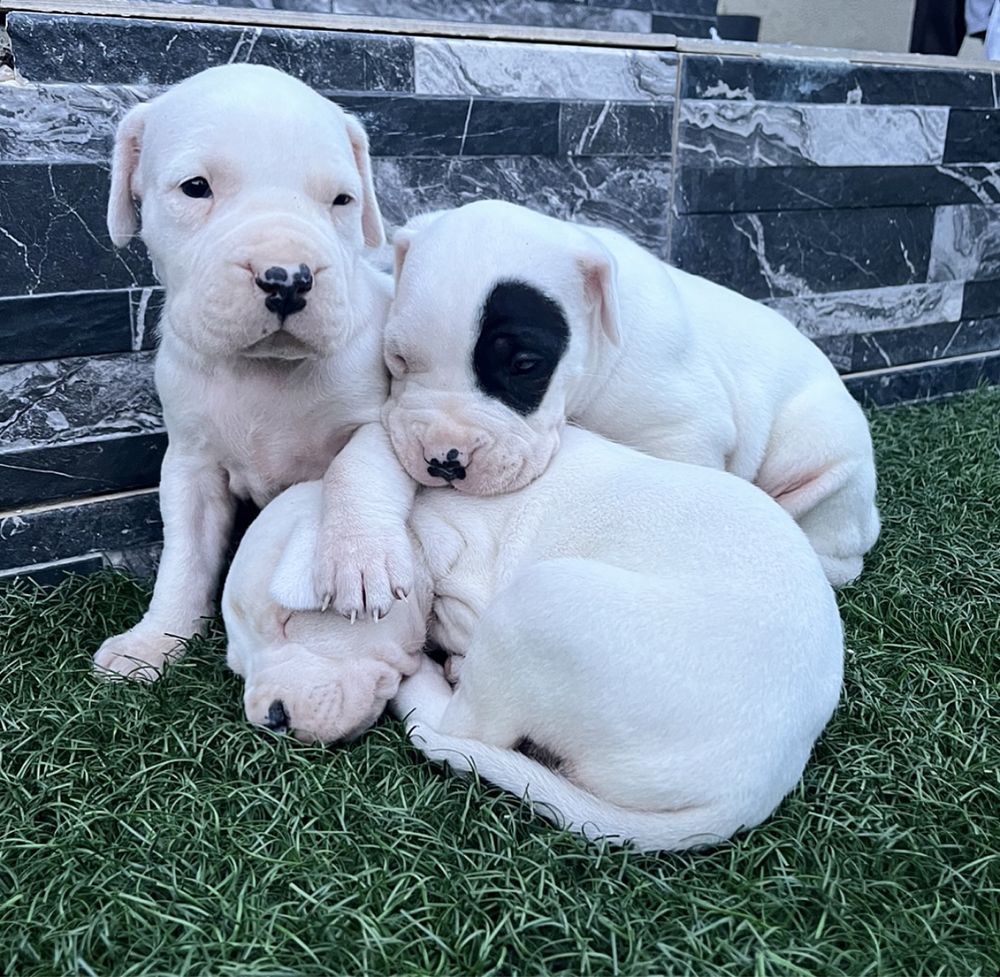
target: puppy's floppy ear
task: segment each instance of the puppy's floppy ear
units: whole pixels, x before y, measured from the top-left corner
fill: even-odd
[[[375,193],[371,169],[368,138],[364,128],[358,119],[348,113],[344,113],[344,119],[358,171],[362,181],[362,224],[365,245],[374,248],[386,243],[382,218]]]
[[[396,231],[393,237],[394,257],[394,277],[397,288],[405,258],[411,245],[415,232],[408,227],[404,227]]]
[[[313,585],[312,571],[316,539],[319,529],[319,516],[303,515],[296,521],[271,579],[268,595],[279,604],[289,610],[298,611],[320,610],[321,600]]]
[[[592,312],[596,335],[601,331],[613,345],[617,346],[621,344],[620,321],[620,308],[617,286],[617,267],[613,256],[595,241],[594,246],[580,253],[577,258],[577,265],[582,278],[586,301]]]
[[[111,184],[107,215],[108,230],[115,247],[124,247],[135,233],[137,228],[136,194],[134,187],[134,179],[140,157],[148,103],[136,104],[124,117],[118,127],[112,157]]]

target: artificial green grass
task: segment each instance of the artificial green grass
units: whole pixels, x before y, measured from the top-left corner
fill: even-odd
[[[255,732],[241,720],[240,683],[225,670],[217,632],[153,687],[97,683],[90,676],[90,655],[102,638],[134,622],[148,597],[143,587],[112,573],[69,581],[50,593],[20,583],[0,596],[0,972],[6,975],[105,974],[628,974],[990,975],[1000,966],[1000,637],[1000,391],[993,389],[940,404],[882,411],[872,417],[880,463],[884,532],[861,581],[840,594],[849,647],[844,698],[800,785],[766,824],[707,853],[649,855],[595,849],[539,819],[518,801],[420,762],[396,724],[386,722],[349,749],[322,749]]]

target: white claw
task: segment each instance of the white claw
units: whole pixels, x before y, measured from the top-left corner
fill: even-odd
[[[328,594],[324,596],[322,601],[320,611],[324,612],[328,609],[331,603],[332,599],[332,595]]]
[[[352,609],[350,616],[350,623],[353,624],[356,622],[357,616],[357,611]]]
[[[395,597],[399,600],[405,603],[408,603],[408,596],[406,592],[403,588],[397,588],[394,593]]]
[[[373,619],[374,623],[379,623],[380,617],[378,609],[373,609]]]

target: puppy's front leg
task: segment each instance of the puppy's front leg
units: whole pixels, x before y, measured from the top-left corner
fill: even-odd
[[[399,464],[385,430],[379,422],[361,426],[331,464],[324,478],[323,513],[313,566],[314,586],[324,608],[331,605],[336,612],[352,619],[367,612],[377,619],[390,612],[394,599],[403,598],[412,590],[414,573],[412,546],[406,526],[417,485]]]
[[[165,663],[181,654],[183,647],[179,640],[198,634],[211,610],[212,599],[232,524],[234,505],[225,471],[213,461],[168,447],[161,470],[160,500],[164,537],[163,551],[150,607],[140,622],[128,631],[105,641],[95,655],[95,665],[100,670],[142,681],[153,681],[161,675]]]

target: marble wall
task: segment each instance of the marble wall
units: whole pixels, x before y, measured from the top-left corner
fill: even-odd
[[[945,394],[1000,378],[1000,151],[997,84],[990,71],[925,70],[826,61],[420,37],[11,13],[6,18],[19,80],[0,84],[0,576],[25,571],[41,576],[113,563],[148,569],[160,532],[155,487],[165,438],[150,373],[160,292],[140,244],[116,252],[104,225],[109,150],[116,122],[131,104],[206,66],[249,59],[291,71],[359,115],[371,133],[379,195],[389,223],[423,210],[495,195],[561,216],[616,226],[674,263],[776,306],[828,353],[856,394],[878,405]]]
[[[673,33],[690,37],[709,38],[714,29],[722,37],[755,41],[760,21],[757,17],[716,15],[717,0],[167,0],[201,5],[242,7],[467,23],[540,26],[589,30],[646,33]]]

